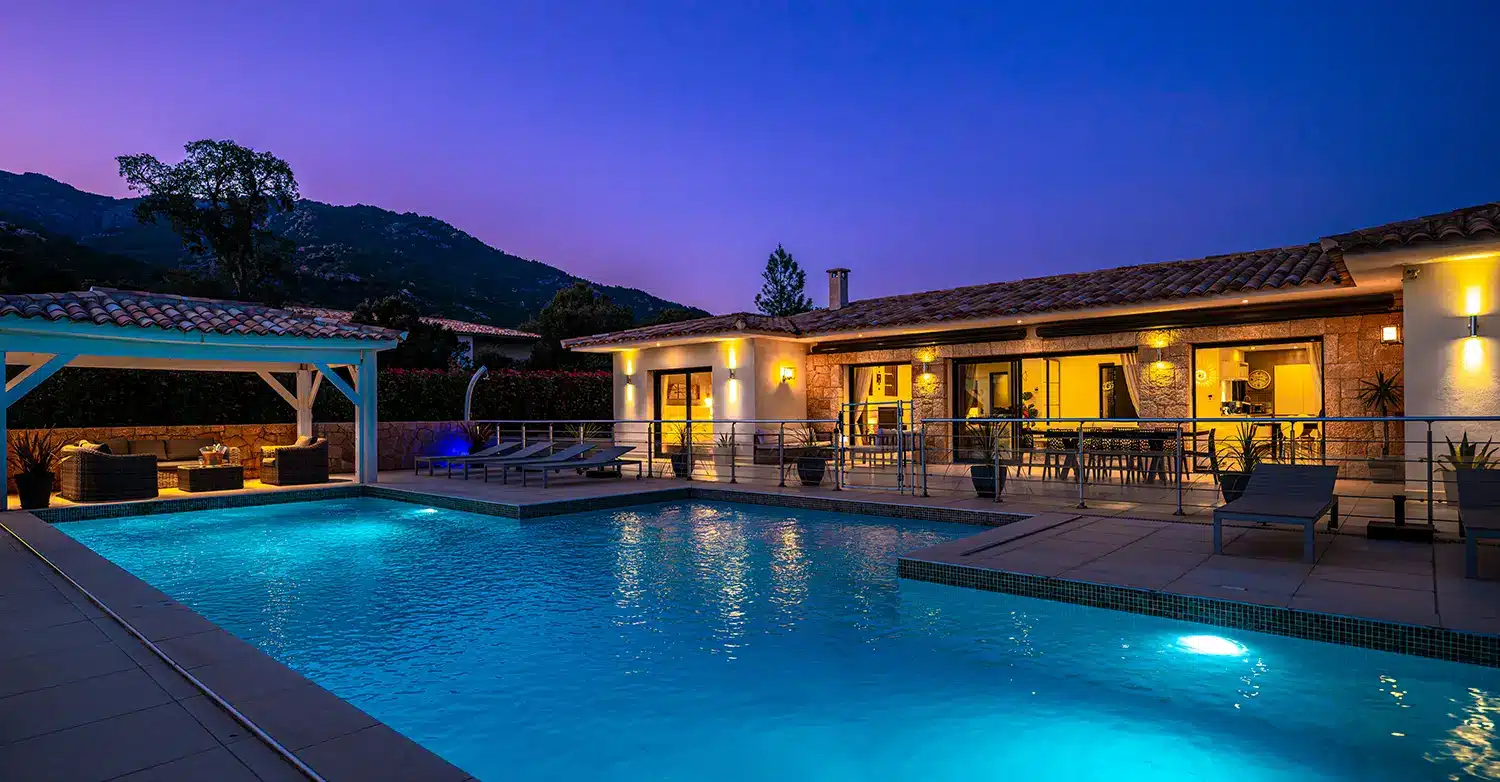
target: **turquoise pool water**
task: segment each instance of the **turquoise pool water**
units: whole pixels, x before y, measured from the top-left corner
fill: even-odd
[[[975,532],[972,527],[692,501],[518,522],[389,501],[358,499],[59,524],[70,535],[482,779],[739,780],[1219,780],[1238,782],[1326,780],[1440,780],[1500,777],[1494,719],[1500,707],[1500,671],[897,579],[896,554]]]

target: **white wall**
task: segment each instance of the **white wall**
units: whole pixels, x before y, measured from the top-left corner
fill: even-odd
[[[1500,311],[1500,259],[1436,262],[1416,266],[1416,277],[1403,282],[1403,353],[1406,415],[1413,416],[1439,415],[1454,416],[1500,415]],[[1445,436],[1458,440],[1466,430],[1471,438],[1500,440],[1500,425],[1479,423],[1448,423],[1434,426],[1437,455],[1446,452]],[[1478,337],[1468,338],[1468,314],[1478,314]],[[1409,430],[1408,438],[1426,436]]]
[[[803,344],[767,339],[732,339],[721,341],[623,351],[614,354],[614,416],[623,421],[655,418],[655,373],[659,371],[707,367],[712,370],[714,418],[725,420],[749,420],[759,418],[806,418],[805,362],[806,348]],[[793,379],[783,384],[780,375],[782,367],[792,367]],[[626,373],[632,375],[633,383],[625,384]],[[732,367],[736,378],[728,377]]]
[[[770,339],[754,339],[755,364],[753,374],[755,404],[753,417],[761,419],[801,419],[807,417],[805,360],[808,351],[804,344]],[[781,379],[782,367],[791,367],[794,378],[784,383]]]

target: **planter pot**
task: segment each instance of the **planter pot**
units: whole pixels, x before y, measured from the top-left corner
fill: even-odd
[[[1446,504],[1458,506],[1458,490],[1456,476],[1456,471],[1439,468],[1436,472],[1444,491],[1444,500]]]
[[[691,463],[687,453],[679,451],[670,455],[670,460],[673,473],[676,478],[683,479],[687,478],[690,474],[691,468]]]
[[[819,486],[823,480],[827,469],[827,459],[822,457],[803,456],[797,459],[797,472],[803,486]]]
[[[731,449],[726,447],[716,446],[713,456],[713,463],[715,467],[716,474],[722,477],[730,473],[733,457],[733,453]]]
[[[1372,457],[1367,460],[1367,467],[1369,475],[1371,481],[1377,483],[1403,483],[1405,478],[1405,466],[1402,457],[1386,456],[1384,457]]]
[[[53,474],[50,472],[17,474],[14,478],[18,492],[21,509],[25,510],[47,508],[50,503],[50,497],[53,485]]]
[[[974,465],[970,467],[971,480],[976,495],[983,498],[992,498],[997,496],[996,474],[994,465]],[[998,473],[998,492],[1003,495],[1007,472],[1003,466]]]
[[[1221,492],[1226,503],[1235,501],[1243,495],[1250,478],[1250,472],[1224,471],[1219,476]]]

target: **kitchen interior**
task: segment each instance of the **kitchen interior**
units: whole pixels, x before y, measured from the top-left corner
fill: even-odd
[[[1271,442],[1278,458],[1316,459],[1321,454],[1321,426],[1315,422],[1277,421],[1270,420],[1320,416],[1323,409],[1322,386],[1322,344],[1320,339],[1294,342],[1222,346],[1198,348],[1194,354],[1195,415],[1200,418],[1215,417],[1240,420],[1201,423],[1198,430],[1214,430],[1216,441],[1221,444],[1237,434],[1244,421],[1255,425],[1255,438]]]

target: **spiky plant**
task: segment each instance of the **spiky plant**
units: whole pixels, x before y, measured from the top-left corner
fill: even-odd
[[[1493,469],[1492,465],[1495,463],[1495,449],[1492,439],[1481,445],[1476,441],[1471,443],[1465,431],[1459,443],[1455,443],[1449,438],[1445,438],[1448,450],[1447,454],[1438,456],[1438,460],[1447,464],[1449,469],[1454,470],[1466,469],[1483,470]]]
[[[58,460],[65,443],[49,429],[43,430],[22,431],[13,438],[9,462],[12,475],[36,475],[50,473]]]
[[[1401,409],[1403,402],[1403,389],[1400,379],[1400,371],[1387,378],[1382,371],[1377,371],[1374,380],[1360,380],[1360,387],[1357,397],[1367,411],[1384,418]],[[1383,440],[1382,445],[1382,457],[1390,456],[1390,421],[1382,421]]]
[[[487,447],[491,438],[496,435],[496,426],[492,424],[469,421],[465,421],[460,424],[460,428],[468,442],[470,452],[473,453]]]

